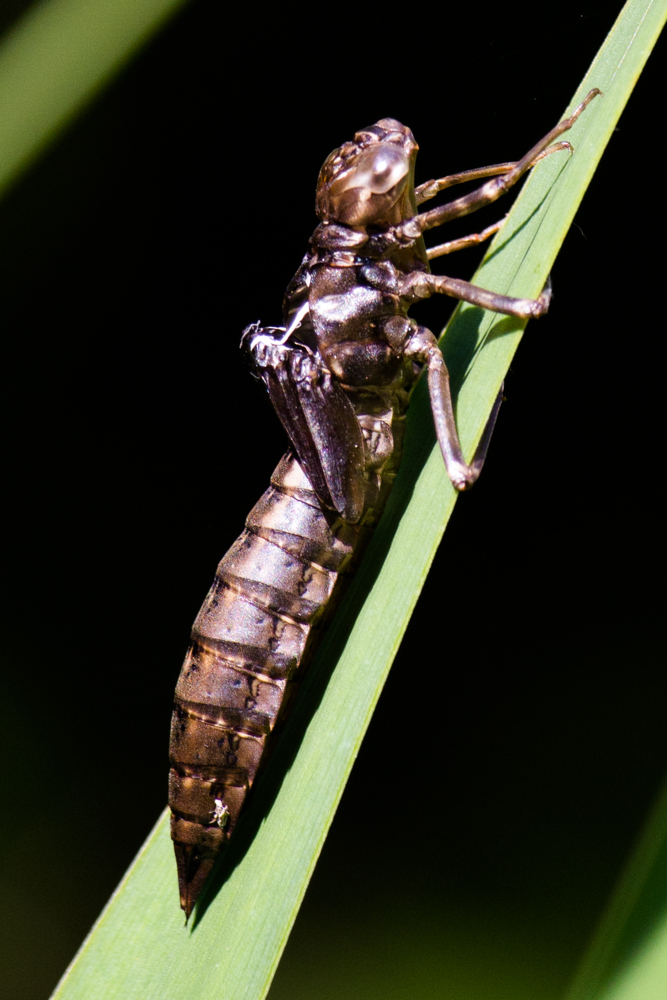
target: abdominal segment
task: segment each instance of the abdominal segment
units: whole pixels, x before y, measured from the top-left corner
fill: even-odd
[[[285,693],[302,661],[311,630],[331,596],[341,568],[350,560],[360,529],[323,508],[295,457],[289,452],[276,469],[270,486],[247,518],[245,530],[220,562],[215,579],[193,627],[191,641],[176,688],[170,747],[169,803],[172,811],[172,838],[175,842],[182,906],[188,916],[221,847],[234,830],[244,799],[256,776],[269,735],[285,703]]]

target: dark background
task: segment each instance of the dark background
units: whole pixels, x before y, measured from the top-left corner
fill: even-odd
[[[3,712],[0,947],[8,998],[46,998],[164,806],[170,702],[190,627],[222,554],[237,535],[285,447],[284,435],[236,350],[242,328],[252,319],[278,323],[281,297],[314,229],[313,187],[324,156],[360,128],[388,114],[410,124],[421,146],[418,179],[517,157],[558,120],[614,19],[596,3],[562,4],[549,23],[529,5],[407,9],[400,23],[383,6],[282,7],[271,16],[226,14],[214,0],[195,0],[145,50],[0,204],[0,310],[4,331],[6,593],[2,602]],[[662,631],[654,585],[660,572],[658,392],[662,389],[661,231],[664,206],[653,192],[662,174],[653,125],[665,98],[664,39],[635,90],[553,270],[554,300],[549,317],[530,326],[508,378],[503,409],[483,479],[459,502],[368,733],[271,992],[271,1000],[300,997],[557,997],[569,978],[664,774]],[[447,714],[426,724],[404,693],[416,670],[451,692]],[[439,300],[420,314],[434,329],[442,326],[451,306]],[[467,277],[475,268],[472,252],[448,260],[447,273]],[[418,729],[428,762],[415,772],[410,746]],[[474,225],[495,221],[497,208]]]

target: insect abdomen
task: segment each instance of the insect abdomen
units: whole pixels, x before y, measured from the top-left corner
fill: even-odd
[[[220,562],[213,585],[193,626],[190,645],[176,688],[170,748],[170,803],[183,909],[189,914],[219,850],[234,829],[243,801],[256,776],[268,736],[276,722],[290,680],[301,663],[312,627],[331,596],[340,569],[351,557],[359,530],[323,509],[296,459],[288,452],[274,473],[271,485],[248,516],[245,530]]]

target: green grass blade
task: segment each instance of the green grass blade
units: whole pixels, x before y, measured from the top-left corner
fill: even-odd
[[[218,873],[217,885],[198,916],[186,930],[178,906],[175,869],[165,816],[160,821],[56,991],[59,998],[97,1000],[102,998],[196,1000],[256,1000],[266,993],[379,694],[456,498],[433,443],[432,425],[423,387],[418,387],[411,410],[406,458],[389,506],[361,568],[304,686],[292,718],[261,781],[256,787]],[[666,17],[666,3],[628,2],[571,104],[571,109],[593,85],[605,92],[589,108],[569,135],[576,155],[556,154],[541,163],[530,179],[476,277],[477,283],[514,296],[538,293],[610,135]],[[457,310],[444,345],[455,386],[463,383],[458,399],[458,417],[464,449],[471,454],[521,335],[521,323],[465,306]],[[390,836],[397,816],[387,814],[387,829]]]
[[[72,119],[166,19],[183,5],[186,0],[45,0],[30,9],[3,39],[0,45],[0,193],[38,155],[52,138]]]

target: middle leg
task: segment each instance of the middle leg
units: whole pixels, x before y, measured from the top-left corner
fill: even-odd
[[[505,219],[503,219],[488,227],[478,234],[474,234],[444,243],[427,249],[427,257],[429,261],[441,256],[480,244],[488,239],[501,229]]]

